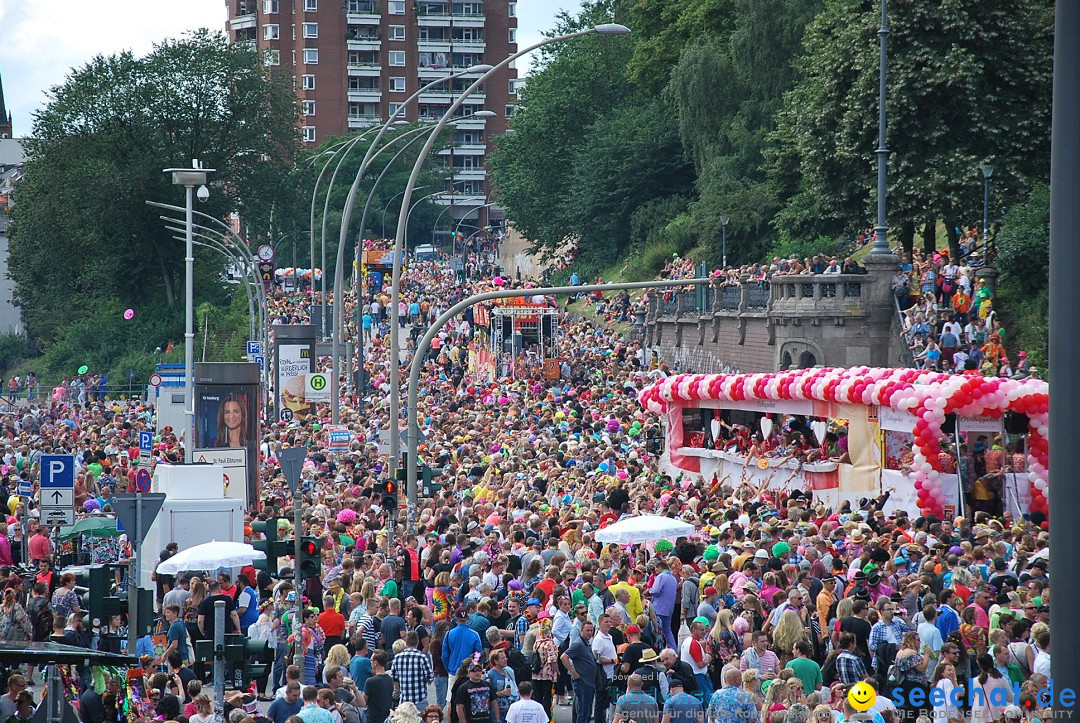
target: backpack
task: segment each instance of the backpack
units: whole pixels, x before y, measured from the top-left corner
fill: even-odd
[[[39,642],[48,641],[53,633],[54,617],[54,613],[47,604],[42,604],[38,610],[31,618],[32,628],[33,640]]]
[[[891,680],[892,674],[892,670],[898,650],[898,646],[892,643],[887,642],[883,642],[878,645],[876,652],[876,668],[875,673],[880,681],[887,682]]]
[[[839,656],[840,652],[838,651],[834,654],[829,656],[826,660],[821,672],[823,682],[825,687],[830,687],[838,680],[837,665],[836,660]]]

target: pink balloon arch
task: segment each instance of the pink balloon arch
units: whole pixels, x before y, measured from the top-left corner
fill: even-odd
[[[1027,450],[1028,478],[1032,485],[1031,509],[1048,515],[1048,383],[1037,379],[1018,380],[966,375],[948,375],[925,370],[857,367],[804,369],[773,373],[741,374],[684,374],[667,377],[639,393],[641,405],[652,412],[666,413],[668,402],[769,400],[812,400],[851,404],[878,405],[908,412],[915,416],[913,472],[921,513],[943,516],[945,496],[941,480],[941,426],[947,415],[999,418],[1006,412],[1019,412],[1029,416]]]

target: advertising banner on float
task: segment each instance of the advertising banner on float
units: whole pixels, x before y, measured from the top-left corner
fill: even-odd
[[[261,390],[259,369],[256,363],[243,362],[239,363],[196,363],[195,368],[194,408],[195,418],[194,460],[224,465],[229,478],[227,496],[245,502],[258,500],[258,455]],[[200,460],[200,454],[206,459]]]

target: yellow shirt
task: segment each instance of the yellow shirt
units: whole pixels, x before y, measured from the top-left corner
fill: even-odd
[[[636,620],[637,616],[644,612],[644,608],[640,590],[636,587],[629,585],[629,583],[620,581],[615,584],[608,587],[614,597],[619,590],[626,589],[629,595],[629,600],[626,605],[627,610],[632,620]]]

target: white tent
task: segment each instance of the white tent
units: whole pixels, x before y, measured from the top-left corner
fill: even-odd
[[[694,533],[696,526],[679,520],[653,515],[628,517],[598,531],[595,536],[596,540],[605,543],[616,543],[620,544],[643,543],[666,539],[672,541],[680,537],[688,537]]]

